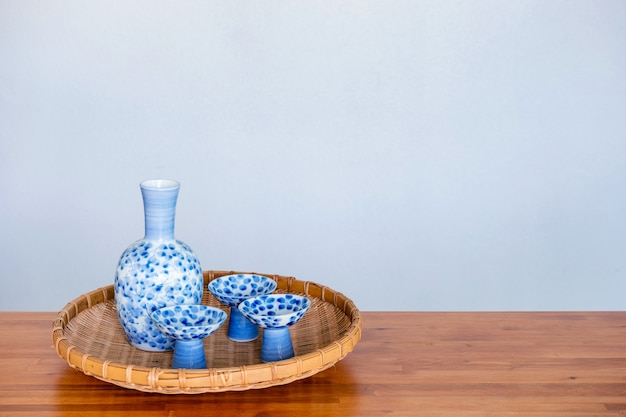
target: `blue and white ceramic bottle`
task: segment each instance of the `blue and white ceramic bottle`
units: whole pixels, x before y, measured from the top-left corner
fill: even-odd
[[[145,227],[145,236],[128,247],[123,253],[118,263],[114,284],[115,300],[118,317],[130,344],[139,349],[150,351],[164,351],[173,349],[174,339],[164,335],[152,321],[150,315],[159,308],[180,304],[200,304],[202,299],[203,281],[201,265],[190,247],[174,238],[175,209],[180,186],[178,182],[170,180],[147,180],[140,184],[144,205]]]

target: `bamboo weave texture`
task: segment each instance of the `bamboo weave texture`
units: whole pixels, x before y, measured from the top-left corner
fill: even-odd
[[[171,368],[172,352],[147,352],[132,347],[127,341],[116,314],[115,308],[113,286],[104,287],[81,296],[66,305],[54,321],[52,335],[56,351],[70,366],[91,376],[122,387],[148,392],[168,394],[191,394],[260,388],[280,385],[311,376],[332,366],[352,351],[361,338],[362,324],[360,312],[349,298],[329,288],[316,283],[285,276],[263,274],[277,281],[277,293],[292,293],[306,295],[312,302],[312,306],[302,319],[290,328],[295,358],[264,364],[260,360],[261,337],[252,342],[233,342],[227,338],[227,323],[214,334],[204,340],[207,369],[193,370]],[[239,272],[231,271],[203,271],[205,285],[217,277]],[[229,311],[205,289],[202,303]]]

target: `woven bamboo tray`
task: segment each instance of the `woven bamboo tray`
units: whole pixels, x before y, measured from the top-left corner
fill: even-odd
[[[88,375],[122,387],[148,392],[167,394],[191,394],[262,388],[285,384],[311,376],[332,366],[353,350],[361,337],[362,323],[359,311],[352,301],[342,294],[322,285],[279,275],[260,274],[277,280],[277,293],[293,293],[307,296],[312,302],[311,308],[300,321],[290,328],[295,358],[265,364],[260,361],[261,337],[252,342],[240,343],[229,340],[227,336],[227,323],[214,334],[204,340],[207,369],[193,370],[171,368],[172,352],[147,352],[132,347],[127,341],[116,314],[113,286],[107,286],[83,295],[70,302],[58,314],[53,323],[52,337],[56,352],[72,367]],[[205,290],[202,303],[227,310],[205,288],[209,281],[224,275],[239,273],[234,271],[204,271]]]

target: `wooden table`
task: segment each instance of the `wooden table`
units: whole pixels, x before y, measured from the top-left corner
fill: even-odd
[[[57,313],[0,313],[0,416],[81,416],[155,417],[166,416],[254,416],[258,417],[331,416],[536,416],[626,416],[626,312],[512,313],[441,313],[363,312],[364,327],[362,340],[351,354],[335,366],[312,377],[286,385],[259,390],[191,395],[172,395],[152,394],[121,388],[85,375],[70,368],[66,362],[58,357],[52,345],[50,324]]]

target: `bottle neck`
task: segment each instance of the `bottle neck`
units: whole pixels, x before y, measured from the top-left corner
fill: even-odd
[[[172,181],[154,180],[146,181],[141,184],[141,189],[144,205],[145,227],[145,238],[152,240],[174,240],[174,235],[175,215],[176,205],[179,189],[179,183]]]

